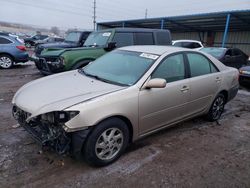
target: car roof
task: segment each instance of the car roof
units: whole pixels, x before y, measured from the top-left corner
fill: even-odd
[[[165,30],[161,29],[157,29],[141,28],[128,28],[116,27],[118,28],[113,28],[101,30],[99,30],[96,32],[110,31],[114,30],[118,32],[169,32],[169,30],[163,29]]]
[[[159,55],[163,55],[165,53],[171,53],[185,51],[196,51],[197,53],[197,50],[193,50],[179,47],[172,46],[168,46],[152,45],[137,45],[133,46],[128,46],[120,48],[118,49],[122,50],[138,52],[149,53]]]
[[[201,43],[201,41],[196,40],[192,40],[182,39],[184,40],[180,39],[182,40],[174,40],[172,41],[176,43],[177,42],[194,42]]]

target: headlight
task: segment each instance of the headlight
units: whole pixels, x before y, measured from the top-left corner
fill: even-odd
[[[250,75],[250,71],[240,70],[239,73],[241,74],[245,74]]]
[[[61,65],[65,65],[65,61],[63,57],[60,56],[58,59],[59,64]]]
[[[48,121],[54,123],[65,123],[76,116],[77,115],[79,114],[79,111],[54,111],[56,112],[52,112],[41,115],[41,118],[46,121]]]

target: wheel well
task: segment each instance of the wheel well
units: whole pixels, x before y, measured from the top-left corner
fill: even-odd
[[[11,57],[13,62],[14,61],[15,61],[14,55],[13,57],[11,54],[5,53],[0,53],[0,55],[7,55]]]
[[[84,63],[93,61],[95,59],[82,59],[84,60],[80,60],[75,63],[72,67],[72,69],[73,69],[79,68],[79,64],[80,66],[82,62],[84,65]]]
[[[133,138],[133,128],[132,124],[129,119],[123,116],[119,115],[115,116],[112,116],[102,120],[102,121],[98,123],[98,124],[109,119],[115,118],[119,118],[120,119],[124,122],[125,122],[129,130],[129,143],[131,143]]]
[[[227,103],[228,99],[228,92],[225,90],[224,90],[219,93],[223,94],[226,100]]]

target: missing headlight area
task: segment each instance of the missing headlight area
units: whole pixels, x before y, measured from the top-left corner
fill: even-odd
[[[55,150],[57,153],[62,154],[68,153],[70,150],[71,140],[72,136],[71,134],[66,132],[63,128],[64,123],[68,121],[77,115],[79,112],[70,111],[68,112],[63,111],[61,112],[51,112],[37,116],[38,117],[31,118],[28,122],[27,119],[31,114],[28,113],[24,111],[16,106],[14,106],[12,112],[13,110],[13,115],[14,117],[20,124],[23,127],[31,134],[33,138],[37,141],[44,147],[49,147]]]

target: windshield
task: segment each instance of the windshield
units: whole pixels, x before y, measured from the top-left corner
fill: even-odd
[[[107,42],[111,35],[111,32],[94,32],[90,34],[86,40],[84,44],[84,46],[103,46],[107,44]]]
[[[65,37],[65,41],[70,42],[78,42],[80,39],[81,33],[79,32],[72,32],[68,33],[69,34]]]
[[[201,51],[209,54],[217,58],[223,57],[221,56],[224,54],[225,50],[224,48],[202,48]]]
[[[154,62],[158,57],[157,55],[150,54],[138,52],[132,52],[120,50],[116,50],[107,54],[96,60],[92,63],[85,67],[82,72],[89,76],[95,77],[97,79],[105,81],[111,83],[119,85],[125,85],[129,86],[135,84],[140,78],[149,68]]]

